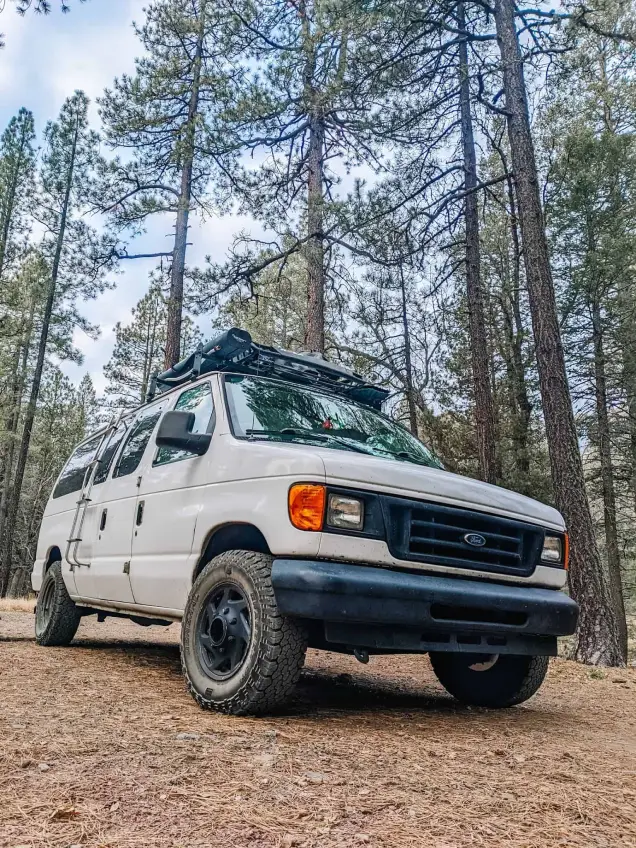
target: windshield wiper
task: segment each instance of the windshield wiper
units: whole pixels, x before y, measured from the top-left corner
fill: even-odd
[[[366,455],[371,455],[369,451],[350,443],[349,441],[329,432],[321,433],[317,433],[308,429],[288,427],[277,430],[255,429],[249,429],[245,431],[247,436],[251,437],[260,436],[293,436],[310,439],[323,442],[333,441],[352,451],[362,453]]]
[[[392,451],[388,449],[377,448],[387,453],[388,455],[399,459],[403,459],[411,461],[417,464],[421,464],[427,467],[431,467],[435,468],[439,466],[428,461],[424,458],[408,451]]]
[[[289,427],[278,430],[256,429],[248,429],[245,431],[247,436],[298,436],[308,438],[313,438],[322,441],[326,441],[327,437],[309,430],[305,430],[300,428],[295,428]]]

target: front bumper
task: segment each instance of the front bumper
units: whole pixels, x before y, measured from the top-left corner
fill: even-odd
[[[578,606],[571,598],[556,590],[405,572],[345,563],[283,559],[273,560],[272,581],[278,606],[284,615],[324,622],[325,642],[384,651],[452,651],[523,654],[556,654],[556,637],[574,634],[578,616]]]

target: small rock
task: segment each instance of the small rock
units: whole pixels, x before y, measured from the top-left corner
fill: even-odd
[[[368,843],[370,842],[370,838],[368,834],[362,833],[357,833],[354,838],[356,842],[363,843]]]
[[[265,738],[270,739],[276,739],[278,734],[276,730],[268,730],[263,733]]]
[[[114,812],[118,810],[120,806],[120,802],[116,801],[110,805],[109,810],[110,812]]]
[[[255,761],[265,768],[272,768],[274,764],[275,758],[273,754],[265,753],[256,756]]]
[[[307,781],[314,784],[320,784],[324,782],[325,778],[324,774],[317,772],[310,771],[303,774]]]
[[[283,837],[282,844],[283,848],[293,848],[291,847],[300,844],[300,839],[298,836],[291,834],[287,834]]]
[[[46,763],[41,763],[38,765],[38,769],[42,772],[46,772],[50,770],[50,766]]]
[[[28,759],[24,760],[20,762],[20,767],[23,768],[27,768],[33,765],[33,761]]]
[[[176,739],[183,741],[196,741],[200,739],[200,734],[191,732],[181,732],[176,735]]]
[[[167,795],[165,794],[160,794],[159,797],[160,800],[163,801],[167,800]]]

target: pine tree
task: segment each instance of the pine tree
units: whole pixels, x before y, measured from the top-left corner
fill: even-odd
[[[166,302],[159,285],[154,283],[149,291],[132,310],[130,323],[123,325],[119,321],[115,328],[115,346],[110,359],[104,368],[104,373],[109,382],[105,394],[111,404],[117,407],[134,407],[143,402],[146,398],[152,373],[161,368],[165,358],[166,328]]]
[[[108,382],[105,392],[107,406],[117,409],[136,407],[146,400],[153,372],[163,370],[168,322],[168,301],[162,290],[160,279],[154,277],[148,292],[131,311],[131,321],[125,325],[118,321],[115,330],[115,345],[110,359],[103,369]],[[177,355],[177,361],[193,352],[200,340],[200,333],[190,317],[185,316],[182,322],[181,347]]]
[[[10,122],[0,141],[0,282],[5,277],[7,269],[11,267],[22,246],[21,242],[27,234],[31,223],[28,217],[34,187],[35,153],[33,145],[35,138],[33,114],[23,107]]]
[[[615,607],[612,590],[601,561],[586,493],[584,476],[567,377],[553,282],[549,259],[534,147],[530,126],[527,97],[513,0],[495,0],[495,18],[502,65],[510,149],[515,178],[526,275],[532,314],[544,415],[557,505],[564,516],[571,536],[571,559],[570,582],[573,595],[580,605],[581,613],[576,653],[580,660],[603,665],[625,665],[626,646],[621,639],[620,611]]]
[[[22,430],[4,528],[4,538],[0,540],[0,595],[5,593],[13,556],[13,530],[20,500],[48,346],[56,309],[79,297],[86,298],[94,296],[103,289],[107,266],[104,261],[104,248],[93,229],[82,220],[81,215],[91,201],[94,188],[94,172],[100,161],[98,136],[88,126],[88,100],[82,92],[77,92],[63,104],[58,122],[49,123],[45,132],[45,148],[40,175],[40,192],[37,215],[47,231],[40,250],[49,268],[42,311],[39,317],[40,330],[28,401],[24,414]]]
[[[100,111],[108,143],[115,149],[132,151],[132,161],[115,160],[105,172],[101,207],[109,211],[120,226],[138,233],[154,214],[171,214],[175,222],[173,250],[154,253],[171,259],[171,278],[168,302],[168,322],[165,346],[165,366],[171,366],[179,358],[184,289],[184,281],[190,217],[192,213],[206,214],[209,207],[208,188],[214,164],[215,151],[211,150],[214,120],[228,82],[223,70],[226,61],[220,41],[224,26],[219,16],[219,5],[209,0],[158,0],[147,7],[145,24],[135,29],[146,55],[136,61],[136,75],[116,79],[112,89],[106,91],[100,101]]]
[[[330,273],[335,278],[334,249],[339,245],[347,251],[355,246],[342,244],[347,225],[337,219],[341,208],[334,196],[341,172],[365,163],[374,169],[380,166],[380,152],[374,135],[379,109],[379,77],[370,75],[366,79],[361,60],[371,55],[361,46],[375,25],[376,13],[351,0],[302,0],[298,3],[282,4],[273,1],[258,5],[246,0],[234,8],[241,22],[232,40],[245,56],[245,72],[237,84],[223,116],[229,149],[242,151],[261,164],[247,166],[244,159],[228,169],[228,184],[240,207],[277,233],[275,242],[266,244],[245,236],[237,238],[229,265],[213,264],[206,275],[199,276],[201,308],[205,308],[233,285],[248,284],[249,293],[257,293],[253,282],[267,265],[284,262],[293,254],[301,255],[306,268],[307,300],[304,347],[322,353],[325,349],[325,306]]]

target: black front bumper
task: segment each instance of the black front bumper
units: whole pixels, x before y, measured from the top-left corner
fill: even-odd
[[[574,633],[578,616],[578,604],[559,591],[509,583],[505,584],[425,574],[417,574],[346,563],[283,559],[274,559],[272,581],[279,609],[285,615],[324,622],[324,638],[327,643],[387,651],[407,651],[422,652],[432,650],[521,654],[556,654],[556,637]]]

